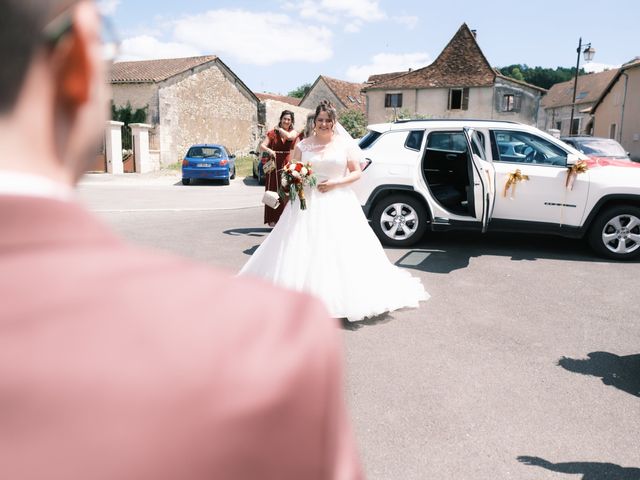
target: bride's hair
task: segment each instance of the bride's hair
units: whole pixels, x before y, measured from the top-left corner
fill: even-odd
[[[336,110],[331,103],[327,100],[322,100],[315,110],[314,122],[322,111],[327,112],[331,121],[335,124],[337,120],[337,114]]]

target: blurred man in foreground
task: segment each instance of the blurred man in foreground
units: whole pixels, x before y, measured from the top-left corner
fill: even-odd
[[[111,479],[115,480],[210,479],[360,479],[361,473],[346,415],[342,391],[340,347],[337,330],[318,301],[245,278],[240,279],[175,258],[148,253],[125,244],[74,201],[73,186],[93,157],[102,135],[108,100],[101,40],[101,22],[93,2],[86,0],[0,0],[0,291],[0,477],[10,479]],[[201,291],[216,292],[216,306],[204,305]]]

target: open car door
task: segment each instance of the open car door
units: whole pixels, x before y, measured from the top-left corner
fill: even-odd
[[[472,160],[471,167],[473,178],[471,178],[474,191],[474,201],[476,218],[482,222],[482,232],[486,231],[490,220],[492,216],[495,202],[495,169],[492,163],[487,157],[485,146],[489,141],[480,133],[471,128],[463,128],[468,146],[468,151]]]

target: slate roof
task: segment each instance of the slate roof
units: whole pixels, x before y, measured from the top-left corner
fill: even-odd
[[[318,80],[322,79],[336,96],[339,98],[346,108],[360,111],[365,114],[366,96],[360,92],[365,86],[367,84],[350,82],[336,79],[321,75]]]
[[[606,71],[579,76],[576,91],[576,105],[596,102],[619,71],[619,68]],[[574,78],[568,81],[555,84],[550,88],[547,94],[542,98],[541,105],[545,108],[552,108],[570,105],[572,104]]]
[[[300,98],[285,96],[278,95],[267,93],[254,93],[261,101],[270,100],[274,100],[290,104],[295,106],[299,106]]]
[[[219,57],[212,55],[205,56],[182,58],[151,60],[140,61],[118,62],[113,65],[111,76],[111,83],[151,83],[163,81],[169,78],[209,62],[214,61]]]
[[[496,74],[479,47],[475,37],[465,22],[445,47],[433,63],[426,67],[408,72],[396,77],[367,86],[365,90],[386,89],[429,88],[470,87],[493,86]]]

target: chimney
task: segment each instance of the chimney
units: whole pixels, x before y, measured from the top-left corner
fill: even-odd
[[[477,30],[473,29],[472,28],[471,32],[473,36],[473,37],[477,39]]]

